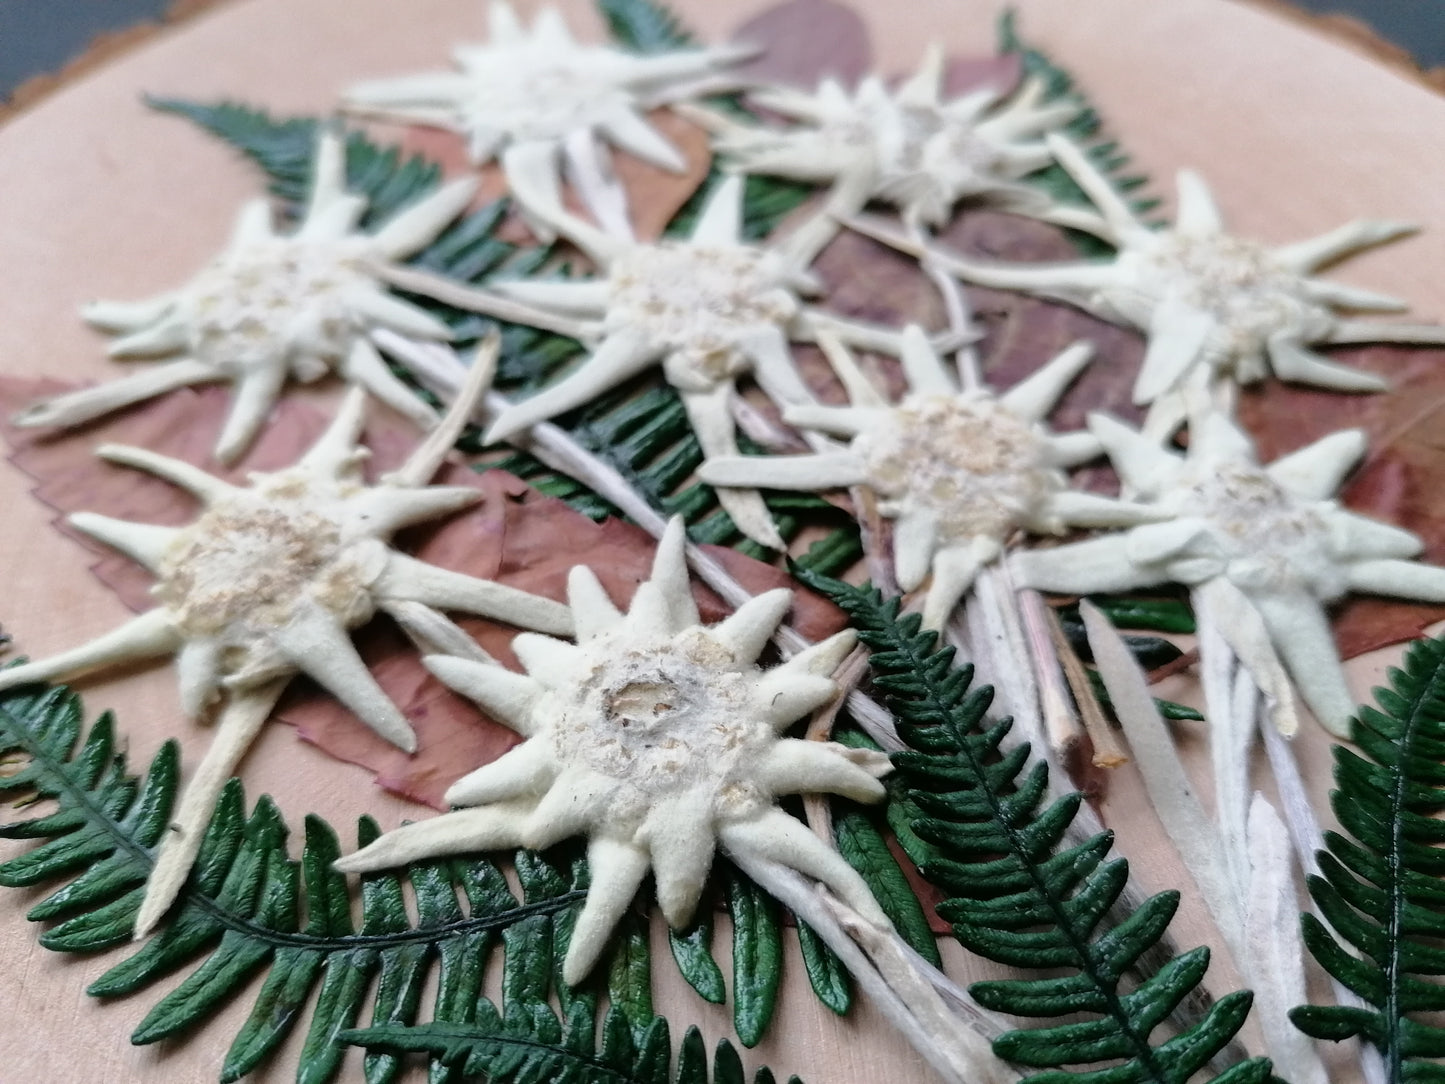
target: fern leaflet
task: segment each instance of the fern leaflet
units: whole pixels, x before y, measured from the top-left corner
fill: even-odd
[[[1439,819],[1445,808],[1445,639],[1415,642],[1406,652],[1401,669],[1390,669],[1390,687],[1374,690],[1378,708],[1363,707],[1352,725],[1352,738],[1360,751],[1336,745],[1332,806],[1347,835],[1326,832],[1326,849],[1318,853],[1321,874],[1308,879],[1310,893],[1333,931],[1312,915],[1302,915],[1304,942],[1322,966],[1369,1007],[1303,1006],[1290,1014],[1297,1027],[1315,1038],[1337,1040],[1357,1036],[1379,1048],[1390,1084],[1445,1081],[1445,1066],[1425,1059],[1445,1059],[1445,1029],[1438,1014],[1445,1010],[1445,991],[1436,978],[1445,972],[1445,823]]]
[[[893,757],[902,799],[918,811],[900,840],[915,852],[922,873],[948,896],[938,909],[965,948],[1011,967],[1064,970],[1058,977],[975,983],[970,992],[985,1007],[1018,1016],[1050,1019],[1083,1013],[1085,1020],[1007,1032],[994,1042],[1001,1058],[1048,1071],[1029,1078],[1045,1084],[1084,1080],[1097,1084],[1184,1084],[1231,1042],[1249,1011],[1253,995],[1241,990],[1219,1000],[1200,1021],[1156,1044],[1152,1034],[1201,982],[1210,956],[1205,946],[1179,956],[1126,992],[1125,977],[1161,938],[1178,905],[1178,892],[1158,893],[1113,929],[1100,929],[1102,919],[1123,890],[1127,877],[1126,860],[1104,861],[1112,840],[1108,832],[1061,851],[1058,847],[1082,799],[1076,794],[1046,804],[1047,765],[1030,761],[1027,744],[1003,748],[1011,723],[985,720],[992,693],[987,687],[971,690],[972,667],[954,668],[952,648],[936,649],[934,634],[922,632],[918,614],[900,615],[900,604],[869,587],[857,588],[798,569],[802,581],[827,594],[848,613],[863,642],[873,650],[874,681],[894,710],[900,735],[912,749]],[[1268,1059],[1239,1062],[1213,1078],[1225,1084],[1262,1084],[1271,1077]],[[1102,1063],[1085,1074],[1063,1069]]]

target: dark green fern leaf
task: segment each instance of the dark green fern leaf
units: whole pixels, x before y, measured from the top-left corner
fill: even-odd
[[[331,868],[341,849],[335,832],[317,816],[307,818],[299,861],[287,856],[287,825],[264,796],[247,815],[241,783],[231,780],[218,803],[189,883],[161,931],[90,984],[91,995],[106,998],[136,993],[199,962],[176,987],[157,1001],[131,1036],[134,1043],[152,1043],[199,1028],[223,1004],[244,996],[251,979],[262,977],[251,1012],[232,1042],[219,1076],[229,1082],[253,1072],[297,1029],[305,1032],[298,1082],[320,1084],[335,1079],[345,1048],[340,1036],[363,1021],[375,1027],[408,1027],[422,1014],[463,1027],[476,1021],[484,972],[500,956],[506,998],[519,1008],[556,999],[568,1015],[590,1015],[597,1007],[599,982],[571,990],[560,981],[560,967],[587,882],[586,862],[520,852],[515,861],[520,900],[495,862],[478,858],[429,863],[363,876],[361,922],[354,925],[346,878]],[[175,744],[164,745],[143,781],[128,773],[109,716],[102,716],[83,739],[80,701],[64,688],[0,696],[0,757],[19,765],[0,779],[0,796],[48,800],[31,818],[0,827],[0,836],[38,844],[0,863],[0,886],[51,886],[29,917],[52,922],[40,942],[55,951],[93,953],[128,943],[154,847],[166,829],[180,774]],[[611,1003],[640,1030],[651,1026],[650,957],[644,929],[636,923],[625,932],[604,972]],[[757,909],[773,919],[742,922],[751,967],[765,988],[778,961],[776,910]],[[367,1084],[394,1080],[402,1065],[392,1052],[377,1048],[364,1061]],[[433,1082],[456,1084],[457,1070],[438,1062],[430,1068]],[[758,1035],[772,1010],[745,998]],[[364,846],[379,834],[374,822],[362,819],[357,843]],[[710,988],[695,960],[685,971],[701,987]],[[409,918],[407,895],[414,897],[417,920]]]
[[[1296,1026],[1311,1036],[1335,1041],[1357,1036],[1379,1048],[1390,1083],[1445,1080],[1439,1059],[1445,1058],[1445,988],[1437,978],[1445,972],[1445,827],[1439,815],[1445,810],[1445,639],[1418,641],[1406,651],[1402,668],[1389,671],[1390,687],[1374,690],[1378,708],[1363,706],[1351,729],[1358,750],[1336,746],[1333,807],[1346,834],[1326,833],[1326,850],[1319,852],[1320,874],[1309,879],[1309,890],[1328,926],[1309,914],[1303,917],[1305,944],[1324,968],[1365,1002],[1368,1007],[1306,1006],[1291,1013]]]
[[[1129,977],[1144,954],[1157,946],[1178,905],[1178,893],[1159,893],[1111,929],[1102,922],[1128,880],[1125,860],[1104,861],[1112,840],[1105,832],[1080,845],[1060,847],[1081,800],[1077,795],[1046,802],[1047,765],[1031,761],[1027,744],[1004,746],[1011,724],[986,719],[992,690],[971,688],[971,667],[954,668],[952,649],[939,650],[917,615],[900,615],[900,601],[798,569],[802,581],[829,596],[848,613],[861,639],[871,650],[875,686],[884,692],[910,751],[895,754],[896,786],[915,811],[908,836],[927,845],[914,853],[923,875],[946,894],[938,909],[965,948],[1016,968],[1062,970],[1054,977],[977,983],[970,990],[981,1005],[996,1011],[1048,1021],[1032,1029],[1007,1032],[994,1043],[1000,1057],[1046,1071],[1030,1079],[1052,1084],[1086,1080],[1094,1084],[1184,1084],[1230,1043],[1246,1017],[1253,997],[1247,990],[1229,994],[1180,1034],[1160,1028],[1198,986],[1208,962],[1208,949],[1198,948],[1137,981]],[[1234,1084],[1269,1080],[1270,1062],[1253,1058],[1214,1077]]]
[[[483,999],[469,1024],[435,1023],[409,1027],[382,1026],[350,1031],[344,1034],[345,1041],[393,1054],[424,1053],[443,1065],[458,1068],[463,1078],[495,1084],[522,1084],[526,1082],[564,1084],[746,1084],[747,1078],[738,1054],[726,1039],[717,1043],[710,1068],[705,1043],[697,1028],[688,1029],[674,1062],[668,1022],[657,1016],[640,1028],[619,1009],[609,1011],[602,1024],[600,1042],[591,1012],[571,1011],[560,1017],[545,1003],[519,1007],[506,1001],[502,1011]],[[774,1075],[764,1067],[752,1074],[752,1084],[774,1084]],[[796,1076],[788,1084],[800,1084]]]
[[[998,25],[998,47],[1001,54],[1017,54],[1021,60],[1025,76],[1043,79],[1048,99],[1062,98],[1080,105],[1082,110],[1062,131],[1083,145],[1094,164],[1122,191],[1135,191],[1146,183],[1146,178],[1126,172],[1131,159],[1113,142],[1102,142],[1097,139],[1101,127],[1098,113],[1079,89],[1071,75],[1025,41],[1018,32],[1016,11],[1009,9],[1001,15]],[[1026,182],[1059,202],[1089,206],[1090,200],[1063,168],[1055,164],[1027,176]],[[1070,231],[1070,239],[1084,256],[1105,256],[1112,252],[1111,247],[1091,235]],[[1157,206],[1158,200],[1135,198],[1131,201],[1136,213],[1145,214]]]
[[[695,45],[693,37],[670,10],[652,0],[597,0],[597,6],[606,20],[613,38],[620,44],[640,53],[654,53]]]

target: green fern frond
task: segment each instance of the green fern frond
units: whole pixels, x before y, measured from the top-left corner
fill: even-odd
[[[612,36],[619,44],[641,53],[653,53],[695,45],[694,37],[668,8],[651,0],[597,0],[597,6],[607,23]]]
[[[1018,31],[1016,10],[1006,9],[998,20],[998,49],[1001,54],[1017,54],[1021,60],[1025,76],[1042,79],[1048,99],[1062,98],[1080,105],[1081,111],[1062,131],[1085,146],[1086,152],[1096,165],[1122,192],[1136,191],[1148,183],[1145,176],[1128,172],[1130,158],[1115,141],[1099,141],[1101,126],[1099,115],[1068,72],[1056,64],[1045,54],[1027,43]],[[1060,202],[1089,206],[1090,200],[1063,168],[1055,163],[1028,176],[1024,182]],[[1070,239],[1083,256],[1102,256],[1113,252],[1108,245],[1090,235],[1069,231]],[[1158,199],[1136,197],[1130,201],[1137,214],[1146,215],[1158,206]]]
[[[1184,1084],[1229,1044],[1244,1022],[1253,997],[1247,990],[1227,995],[1184,1031],[1156,1040],[1154,1033],[1199,985],[1209,962],[1208,948],[1196,948],[1132,984],[1126,976],[1138,971],[1140,958],[1158,945],[1178,905],[1178,892],[1158,893],[1111,930],[1102,921],[1125,887],[1128,863],[1104,860],[1112,841],[1109,832],[1060,850],[1081,799],[1076,794],[1047,803],[1047,765],[1030,761],[1028,745],[1004,746],[1011,723],[986,721],[992,690],[971,688],[972,667],[953,668],[953,649],[939,649],[916,615],[901,615],[899,600],[799,570],[799,577],[843,608],[872,654],[874,685],[884,692],[910,751],[894,754],[900,796],[918,810],[901,842],[910,847],[910,836],[926,844],[915,852],[923,875],[947,894],[938,909],[965,948],[1013,968],[1063,970],[1057,977],[976,983],[970,992],[987,1009],[1046,1020],[1081,1014],[1085,1019],[1008,1032],[994,1042],[997,1054],[1021,1065],[1050,1070],[1029,1078],[1047,1084],[1086,1080],[1094,1084]],[[1270,1078],[1270,1062],[1252,1058],[1213,1077],[1218,1082],[1261,1084]]]
[[[1362,707],[1351,728],[1358,750],[1336,745],[1332,806],[1347,835],[1326,832],[1326,849],[1318,853],[1320,874],[1309,878],[1309,890],[1328,926],[1309,914],[1302,917],[1305,944],[1323,967],[1368,1007],[1304,1006],[1291,1012],[1294,1024],[1311,1037],[1336,1041],[1357,1036],[1379,1048],[1389,1083],[1445,1081],[1445,1024],[1445,987],[1437,980],[1445,971],[1445,813],[1445,639],[1415,642],[1405,653],[1402,668],[1389,670],[1390,687],[1374,690],[1378,708]]]
[[[705,1042],[697,1028],[690,1028],[684,1036],[674,1066],[668,1021],[658,1016],[640,1029],[616,1009],[604,1018],[600,1046],[592,1013],[575,1009],[561,1018],[546,1003],[508,1004],[501,1013],[489,1001],[483,1001],[469,1024],[431,1024],[413,1027],[376,1027],[345,1032],[342,1038],[351,1043],[395,1053],[424,1053],[437,1063],[457,1068],[466,1078],[484,1079],[490,1084],[517,1084],[543,1081],[556,1084],[748,1084],[738,1053],[726,1039],[717,1043],[710,1070]],[[769,1069],[760,1067],[751,1078],[753,1084],[774,1084],[775,1078]]]

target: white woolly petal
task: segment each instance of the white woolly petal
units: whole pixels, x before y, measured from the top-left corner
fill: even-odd
[[[851,629],[845,629],[795,654],[777,670],[792,673],[808,673],[823,676],[830,676],[857,645],[857,634]]]
[[[358,654],[346,631],[332,615],[310,600],[293,607],[289,620],[269,632],[269,639],[285,658],[327,690],[377,734],[407,753],[416,751],[416,735],[403,714],[380,687]]]
[[[1222,217],[1210,191],[1202,177],[1196,171],[1185,169],[1177,173],[1177,190],[1178,198],[1175,227],[1179,233],[1197,237],[1206,237],[1218,234],[1223,230]]]
[[[343,873],[361,873],[407,865],[413,862],[481,851],[517,848],[520,844],[522,827],[530,812],[526,803],[512,803],[477,809],[456,810],[418,823],[406,825],[383,835],[362,850],[338,859],[332,867]]]
[[[1347,567],[1346,577],[1351,590],[1434,603],[1445,601],[1445,569],[1413,561],[1395,559],[1362,560]]]
[[[722,456],[707,460],[699,469],[699,478],[715,486],[743,486],[776,489],[815,491],[847,487],[865,483],[868,477],[866,463],[853,452],[843,451],[794,456]]]
[[[893,539],[895,574],[903,591],[914,591],[927,576],[937,545],[937,524],[934,515],[926,510],[908,509],[894,521]]]
[[[773,807],[753,819],[721,825],[718,838],[726,851],[785,865],[822,883],[867,920],[887,927],[889,922],[859,874],[838,853],[827,846],[799,821]]]
[[[187,348],[191,343],[191,324],[177,315],[171,315],[112,341],[107,350],[108,355],[115,358],[141,357],[168,354]]]
[[[445,801],[451,806],[473,806],[528,798],[530,805],[553,783],[558,773],[556,760],[543,742],[527,741],[509,750],[496,760],[475,770],[453,783],[445,793]]]
[[[492,581],[441,568],[393,551],[373,589],[376,598],[415,601],[446,611],[471,613],[521,627],[569,637],[573,630],[571,611],[562,603]]]
[[[556,687],[559,667],[570,669],[582,658],[580,651],[564,641],[534,633],[522,633],[513,639],[511,646],[514,654],[533,680],[548,688]]]
[[[1364,430],[1354,429],[1333,433],[1274,461],[1265,468],[1265,473],[1293,496],[1303,501],[1318,501],[1332,497],[1365,453],[1368,443]]]
[[[504,410],[486,433],[486,442],[493,443],[507,439],[537,423],[585,404],[654,364],[659,354],[659,348],[638,331],[628,330],[610,334],[592,355],[567,377],[538,394]]]
[[[95,454],[108,462],[139,469],[170,482],[190,492],[204,503],[211,504],[236,494],[239,490],[223,480],[189,463],[140,448],[125,445],[105,444],[95,448]]]
[[[1204,355],[1206,345],[1217,328],[1215,316],[1195,306],[1178,294],[1169,293],[1156,305],[1148,327],[1148,349],[1133,389],[1133,401],[1137,404],[1146,404],[1178,385],[1185,375]]]
[[[1334,390],[1361,392],[1386,390],[1388,383],[1378,375],[1331,361],[1283,337],[1277,336],[1269,341],[1268,352],[1275,375],[1286,381],[1305,383]]]
[[[786,588],[774,588],[750,599],[723,621],[708,630],[709,636],[730,653],[737,664],[745,666],[756,661],[792,605],[792,592]]]
[[[656,883],[658,901],[665,919],[675,929],[683,928],[691,922],[711,867],[715,846],[711,813],[707,799],[701,795],[683,794],[672,799],[659,802],[649,814],[641,833],[646,840]]]
[[[957,395],[957,390],[942,361],[934,350],[922,328],[915,324],[909,324],[903,329],[901,359],[910,390],[923,395]]]
[[[597,126],[610,142],[649,163],[672,173],[682,173],[686,168],[686,162],[678,151],[655,128],[632,109],[624,106],[611,110]]]
[[[742,206],[745,178],[738,174],[727,174],[716,186],[699,213],[690,238],[694,244],[707,247],[723,247],[736,245],[741,241],[742,225]]]
[[[596,836],[589,842],[588,853],[591,881],[586,900],[573,929],[563,968],[563,980],[573,986],[583,980],[595,965],[608,944],[613,931],[631,903],[646,874],[649,864],[649,855],[637,846]]]
[[[1000,404],[1016,416],[1031,421],[1041,421],[1047,417],[1067,388],[1094,357],[1094,348],[1092,342],[1080,341],[1071,345],[1042,367],[999,397]]]
[[[1088,416],[1089,430],[1100,442],[1127,490],[1148,497],[1156,497],[1173,483],[1179,472],[1182,460],[1159,443],[1103,413],[1093,413]]]
[[[1276,248],[1272,252],[1273,259],[1282,266],[1298,273],[1309,273],[1359,250],[1389,242],[1418,232],[1418,227],[1412,224],[1382,221],[1359,220],[1345,224],[1327,233],[1308,240]]]
[[[224,464],[233,463],[249,448],[277,401],[286,382],[287,370],[278,365],[253,370],[236,380],[231,405],[214,450],[215,459]]]
[[[1319,601],[1301,592],[1292,594],[1253,594],[1249,597],[1261,614],[1282,660],[1300,691],[1304,701],[1319,722],[1338,737],[1348,737],[1348,723],[1355,710],[1356,701],[1348,688],[1328,620]]]
[[[491,284],[493,289],[507,297],[548,310],[572,315],[599,316],[605,312],[611,295],[611,288],[605,280],[557,280],[536,281],[524,280],[501,281]]]
[[[29,683],[68,679],[93,670],[170,653],[178,649],[183,641],[166,611],[158,609],[146,612],[83,645],[45,659],[7,668],[0,672],[0,691]]]
[[[774,795],[781,795],[817,792],[838,794],[856,801],[871,803],[881,801],[885,795],[885,789],[872,772],[855,762],[848,747],[836,743],[786,738],[777,742],[760,765],[758,781]]]
[[[14,425],[24,428],[77,426],[121,408],[182,387],[219,380],[224,377],[212,366],[187,357],[167,364],[145,369],[124,378],[38,401],[21,410],[12,419]]]
[[[529,849],[542,850],[572,836],[586,833],[590,827],[605,824],[608,805],[616,786],[611,780],[587,768],[569,767],[561,771],[552,786],[539,802],[525,828],[523,842]]]
[[[215,640],[192,639],[185,642],[177,653],[176,663],[182,711],[192,720],[200,720],[219,696],[221,645]]]
[[[655,552],[650,578],[660,589],[669,607],[669,628],[674,631],[680,631],[699,623],[699,613],[692,591],[686,557],[687,538],[685,521],[681,515],[674,515],[668,522]]]
[[[98,300],[81,307],[81,316],[84,321],[97,329],[112,333],[128,333],[136,331],[143,327],[163,320],[175,306],[177,296],[173,291],[151,299],[134,302],[122,302]]]
[[[158,573],[165,556],[180,533],[178,528],[136,523],[88,512],[77,512],[68,517],[69,522],[79,530],[127,555],[153,573]]]
[[[752,700],[761,707],[761,715],[778,731],[786,730],[793,723],[831,701],[838,693],[837,684],[829,678],[805,673],[789,673],[780,668],[764,673],[757,683]]]
[[[1325,515],[1325,526],[1328,537],[1328,546],[1332,554],[1345,561],[1363,558],[1409,558],[1418,556],[1424,548],[1423,540],[1414,533],[1377,520],[1340,509],[1333,509]]]
[[[939,549],[932,561],[933,578],[925,599],[922,616],[923,628],[934,631],[941,631],[960,601],[970,588],[981,568],[995,560],[1001,552],[1001,546],[993,538],[977,537],[964,544],[951,545]]]
[[[1165,513],[1155,506],[1119,500],[1097,494],[1072,490],[1062,490],[1049,495],[1045,502],[1045,515],[1056,516],[1069,526],[1105,528],[1116,527],[1127,527],[1160,519]]]
[[[1110,536],[1053,548],[1017,551],[1009,559],[1009,566],[1017,585],[1068,594],[1110,593],[1157,585],[1165,579],[1158,569],[1142,568],[1131,558],[1126,537]]]
[[[1141,525],[1129,531],[1123,538],[1124,546],[1130,560],[1141,565],[1155,565],[1184,554],[1202,543],[1206,543],[1210,536],[1210,523],[1203,518],[1186,516],[1163,522]]]
[[[620,624],[622,620],[622,613],[611,600],[592,569],[583,565],[577,565],[570,570],[567,583],[568,605],[571,611],[576,629],[576,638],[579,644],[592,640]]]
[[[406,259],[430,243],[467,208],[476,192],[478,182],[475,177],[463,177],[449,182],[433,193],[401,210],[371,237],[370,244],[384,257],[394,260]]]
[[[533,678],[516,673],[496,664],[443,655],[423,656],[423,663],[429,671],[450,688],[475,702],[491,716],[524,737],[531,737],[537,732],[532,713],[542,692],[542,686]]]

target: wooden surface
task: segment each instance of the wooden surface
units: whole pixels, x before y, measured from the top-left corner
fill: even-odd
[[[280,113],[329,111],[340,88],[355,80],[437,65],[450,42],[482,35],[479,0],[245,0],[202,15],[52,97],[0,129],[0,249],[10,274],[0,304],[0,372],[102,379],[120,372],[76,316],[77,305],[92,297],[139,298],[179,282],[221,246],[239,202],[257,191],[256,176],[219,143],[141,106],[141,92],[205,100],[228,97],[258,102]],[[1438,181],[1439,148],[1445,145],[1445,104],[1419,85],[1333,42],[1229,0],[1015,0],[1024,33],[1072,70],[1162,195],[1175,168],[1196,165],[1210,178],[1234,229],[1269,240],[1299,239],[1360,215],[1410,219],[1432,227],[1423,236],[1353,263],[1344,278],[1409,298],[1421,318],[1445,319],[1445,189]],[[187,1040],[134,1049],[127,1038],[160,991],[104,1005],[83,995],[84,986],[123,955],[70,959],[39,948],[24,915],[38,892],[0,892],[0,996],[0,1082],[208,1082],[250,1005],[244,997]],[[22,652],[40,657],[114,627],[128,613],[87,571],[92,554],[55,534],[21,476],[0,462],[0,569],[5,569],[0,618]],[[767,1040],[746,1058],[821,1084],[934,1079],[866,1005],[840,1022],[813,1000],[794,954],[780,1011]],[[249,791],[273,793],[293,825],[312,809],[340,825],[369,810],[388,828],[419,811],[379,792],[361,772],[325,758],[277,726],[266,732],[244,765]],[[990,49],[999,1],[915,0],[902,20],[895,5],[869,1],[876,55],[889,72],[911,67],[928,40],[942,38],[958,54]],[[165,665],[80,686],[92,708],[114,707],[135,763],[145,763],[178,720],[172,671]],[[1125,768],[1114,782],[1104,812],[1147,890],[1186,885]],[[678,1026],[698,1022],[710,1040],[731,1033],[727,1012],[702,1003],[659,961],[657,999]],[[679,0],[674,4],[706,40],[718,38],[772,0],[720,4]],[[1311,732],[1300,750],[1321,794],[1328,783],[1324,743]],[[1187,904],[1178,933],[1190,945],[1209,936],[1196,904]],[[292,1080],[295,1042],[256,1081]],[[964,982],[983,973],[950,948],[950,968]],[[587,3],[568,2],[576,26],[598,28]],[[1223,990],[1233,981],[1220,951],[1210,981]],[[1356,665],[1356,692],[1364,694],[1373,679],[1371,664]],[[0,857],[24,848],[4,843]]]

